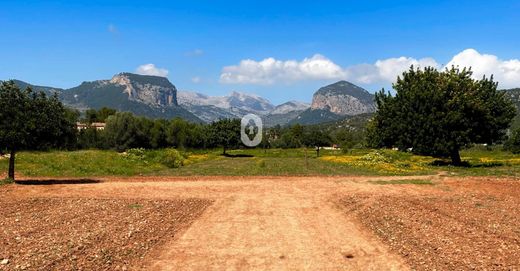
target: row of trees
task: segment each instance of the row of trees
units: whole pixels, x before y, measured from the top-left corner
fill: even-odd
[[[201,149],[222,147],[224,155],[228,149],[242,146],[240,139],[240,121],[236,119],[232,120],[226,119],[217,121],[210,124],[203,124],[191,123],[179,118],[168,120],[160,119],[154,120],[142,117],[138,117],[130,113],[124,112],[119,112],[106,118],[106,126],[104,130],[98,130],[94,127],[80,130],[77,139],[77,147],[85,149],[93,148],[108,149],[114,149],[121,151],[131,148],[149,148],[153,149],[169,147],[182,148],[197,148]],[[259,147],[266,148],[296,148],[306,146],[310,147],[323,146],[330,146],[334,142],[346,142],[353,139],[350,132],[336,132],[332,134],[318,127],[295,125],[285,128],[278,126],[267,130],[263,136],[263,141]]]
[[[240,139],[240,120],[223,120],[207,125],[191,123],[179,118],[170,120],[158,119],[154,120],[143,117],[139,117],[127,112],[119,112],[106,118],[106,125],[104,130],[97,130],[94,127],[85,129],[79,131],[77,144],[78,148],[89,149],[89,148],[112,149],[119,151],[123,151],[130,148],[147,148],[154,149],[170,147],[179,148],[208,148],[223,147],[225,153],[225,149],[238,147]]]

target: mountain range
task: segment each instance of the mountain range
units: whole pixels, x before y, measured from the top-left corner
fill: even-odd
[[[233,92],[225,96],[209,96],[201,93],[185,91],[178,91],[174,85],[165,77],[142,75],[130,73],[120,73],[107,80],[99,80],[82,83],[78,86],[68,89],[34,85],[18,80],[14,80],[17,85],[22,88],[31,87],[36,91],[42,91],[48,94],[57,94],[62,102],[68,106],[83,111],[90,108],[98,109],[104,107],[109,107],[121,111],[128,111],[138,115],[154,118],[170,118],[179,117],[194,122],[204,122],[208,123],[222,118],[239,118],[250,113],[257,114],[263,119],[265,126],[270,127],[277,125],[290,125],[298,123],[307,125],[339,121],[359,115],[365,115],[375,112],[376,108],[373,95],[366,90],[347,81],[341,81],[322,87],[315,92],[311,104],[297,101],[291,101],[275,106],[268,100],[257,95],[237,92]],[[516,104],[520,109],[520,89],[506,90],[507,94]]]
[[[42,91],[48,94],[57,94],[62,102],[68,106],[83,111],[90,108],[98,109],[104,107],[109,107],[121,111],[128,111],[138,115],[154,118],[169,118],[180,117],[193,122],[210,122],[225,118],[240,118],[245,115],[251,113],[261,116],[266,126],[284,125],[297,123],[306,124],[311,124],[338,120],[345,117],[374,111],[373,95],[367,91],[346,81],[341,81],[321,88],[314,95],[312,104],[296,101],[291,101],[275,106],[268,100],[257,95],[237,92],[233,92],[225,96],[209,96],[201,93],[185,91],[178,91],[174,85],[165,77],[142,75],[130,73],[120,73],[115,75],[111,79],[83,82],[78,86],[68,89],[40,86],[17,80],[14,82],[21,88],[31,87],[36,91]]]

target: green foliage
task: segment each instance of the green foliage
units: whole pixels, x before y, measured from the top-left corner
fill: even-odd
[[[170,168],[178,168],[182,166],[185,158],[182,156],[180,152],[175,149],[171,148],[169,149],[165,149],[163,153],[162,159],[161,163],[165,165]]]
[[[520,152],[520,128],[519,128],[515,130],[514,130],[511,135],[509,139],[507,140],[505,145],[504,147],[505,149],[510,151],[515,154],[519,154]]]
[[[136,161],[139,160],[145,160],[146,156],[145,155],[145,149],[143,148],[131,148],[133,149],[128,149],[123,155],[124,158]]]
[[[11,154],[9,173],[9,177],[14,179],[14,170],[15,152],[22,150],[28,150],[45,149],[66,146],[70,146],[75,140],[75,121],[73,112],[67,110],[59,100],[56,95],[49,97],[43,92],[34,92],[29,88],[22,90],[12,81],[9,81],[0,83],[0,149],[10,150]]]
[[[114,109],[109,108],[105,107],[102,107],[102,108],[98,110],[94,109],[90,109],[86,110],[85,115],[85,122],[89,124],[96,122],[105,122],[108,117],[116,114],[116,110]]]
[[[414,153],[443,157],[451,157],[453,164],[460,164],[459,149],[474,143],[484,143],[491,144],[501,140],[515,113],[515,109],[509,99],[505,98],[503,91],[497,91],[497,83],[491,78],[484,78],[480,80],[471,79],[472,72],[465,69],[461,70],[454,68],[441,72],[433,68],[417,69],[412,67],[399,78],[393,88],[397,91],[395,96],[383,91],[376,94],[376,102],[378,110],[368,129],[369,145],[373,147],[397,147],[401,150],[412,148]]]
[[[123,151],[130,148],[147,147],[148,143],[146,139],[146,125],[143,119],[136,117],[132,114],[127,112],[119,112],[107,119],[106,126],[104,132],[106,137],[107,143],[118,151]]]
[[[226,154],[226,150],[230,148],[236,147],[240,145],[240,135],[241,123],[239,119],[224,119],[212,123],[210,126],[209,131],[210,136],[209,139],[212,145],[218,146],[223,148],[223,154]]]
[[[108,148],[107,145],[105,134],[106,133],[102,130],[98,130],[95,128],[87,128],[79,131],[77,135],[77,147],[81,149],[91,149],[93,148],[104,149]]]

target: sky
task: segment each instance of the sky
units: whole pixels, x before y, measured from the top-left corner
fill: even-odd
[[[349,80],[373,93],[383,88],[389,89],[397,76],[412,65],[423,67],[432,66],[441,69],[447,66],[472,67],[475,78],[493,74],[501,88],[520,87],[520,1],[407,1],[403,0],[383,1],[176,1],[0,1],[0,79],[19,79],[33,84],[67,88],[74,87],[84,81],[107,79],[120,72],[130,72],[167,77],[179,90],[200,92],[209,95],[225,95],[233,91],[252,93],[265,97],[276,105],[290,100],[310,102],[314,92],[322,86],[341,80]]]

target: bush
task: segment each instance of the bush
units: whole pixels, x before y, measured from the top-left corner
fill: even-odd
[[[513,131],[512,134],[508,140],[505,145],[505,149],[510,151],[515,154],[519,154],[520,152],[520,128]]]
[[[165,149],[164,152],[161,163],[170,168],[178,168],[182,166],[185,158],[182,156],[180,152],[175,149],[171,148],[169,149]]]
[[[133,149],[129,149],[125,152],[123,157],[127,159],[136,161],[137,160],[145,160],[145,149],[143,148],[131,148]]]

